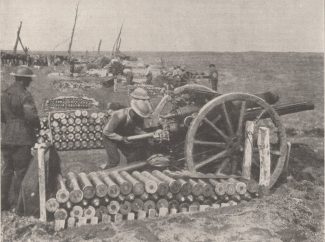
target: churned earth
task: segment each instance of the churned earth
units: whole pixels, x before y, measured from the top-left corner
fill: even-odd
[[[292,144],[291,154],[289,164],[289,171],[279,181],[269,195],[231,207],[226,207],[205,212],[177,214],[162,218],[148,219],[141,221],[125,221],[119,224],[102,224],[54,232],[53,223],[41,223],[35,218],[19,217],[10,212],[1,213],[1,233],[3,241],[140,241],[292,241],[324,241],[324,130],[323,126],[324,118],[323,54],[307,53],[262,53],[248,52],[246,53],[133,53],[148,63],[154,63],[159,61],[160,57],[164,58],[167,65],[186,65],[188,69],[204,71],[210,62],[215,63],[219,71],[220,77],[220,92],[225,93],[236,91],[253,93],[269,90],[279,91],[281,103],[307,100],[315,102],[315,110],[284,116],[282,120],[286,128],[288,139]],[[45,99],[62,95],[85,95],[96,99],[100,103],[100,107],[105,107],[106,103],[112,100],[126,104],[126,97],[117,93],[113,93],[111,88],[97,88],[56,90],[47,74],[54,71],[50,66],[35,71],[38,76],[30,88],[40,112]],[[94,150],[81,153],[73,152],[61,154],[64,170],[72,168],[78,171],[95,170],[105,159],[105,151]],[[8,74],[14,69],[10,67],[1,68],[1,89],[5,88],[13,81]],[[89,162],[84,161],[88,156]]]

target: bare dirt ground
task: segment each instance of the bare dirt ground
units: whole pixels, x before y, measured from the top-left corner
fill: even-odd
[[[287,130],[288,139],[292,142],[292,147],[288,179],[281,179],[270,195],[231,207],[224,208],[192,214],[179,214],[158,219],[139,221],[126,221],[119,224],[103,224],[55,232],[51,223],[43,224],[34,218],[20,218],[9,212],[0,214],[2,223],[1,231],[3,241],[42,241],[46,240],[69,241],[232,241],[323,241],[324,235],[324,131],[323,127],[324,117],[323,54],[297,53],[252,53],[140,53],[135,55],[142,57],[148,63],[157,63],[160,57],[164,57],[168,66],[179,64],[185,65],[190,69],[204,71],[209,63],[215,63],[220,73],[220,93],[226,93],[235,91],[254,93],[271,89],[279,92],[281,96],[280,102],[284,103],[302,100],[309,100],[315,103],[315,110],[284,116],[282,120]],[[58,91],[52,87],[51,81],[46,74],[52,71],[48,67],[36,71],[38,76],[31,86],[31,90],[40,111],[45,98],[55,97],[61,95],[84,95],[98,99],[102,108],[111,100],[125,103],[126,97],[112,92],[111,88],[73,90]],[[101,163],[105,162],[105,153],[101,150],[94,150],[81,153],[61,153],[64,170],[71,169],[83,171],[96,170]],[[12,81],[9,76],[12,68],[3,68],[1,73],[2,77],[1,85],[2,89],[9,85]]]

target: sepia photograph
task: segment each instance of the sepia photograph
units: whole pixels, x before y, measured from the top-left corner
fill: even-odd
[[[1,241],[40,241],[185,242],[235,241],[272,242],[324,242],[324,0],[316,0],[54,0],[0,0],[0,19],[1,143]]]

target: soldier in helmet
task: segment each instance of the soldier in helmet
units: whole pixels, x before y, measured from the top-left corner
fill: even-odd
[[[9,199],[8,199],[13,175],[14,177],[14,192],[15,198],[18,198],[20,187],[32,157],[31,154],[31,148],[34,144],[36,140],[35,133],[35,129],[40,129],[40,123],[36,107],[32,95],[27,89],[31,82],[34,75],[32,70],[26,66],[19,66],[15,73],[11,73],[15,78],[15,82],[1,94],[1,133],[2,137],[1,144],[1,148],[3,161],[1,169],[2,169],[1,184],[1,210],[6,210],[10,209]]]
[[[104,169],[117,166],[120,161],[120,156],[118,149],[121,151],[126,158],[128,162],[146,159],[146,151],[145,142],[129,142],[127,138],[129,136],[146,133],[144,130],[144,119],[150,117],[152,110],[150,103],[147,98],[149,98],[147,91],[141,88],[137,88],[131,95],[130,107],[118,110],[113,112],[109,120],[103,130],[103,143],[108,156],[108,161]]]
[[[210,64],[209,67],[209,79],[211,86],[212,89],[216,91],[217,91],[218,87],[218,72],[215,65],[214,64]]]

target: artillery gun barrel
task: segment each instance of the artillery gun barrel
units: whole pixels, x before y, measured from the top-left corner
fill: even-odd
[[[129,201],[125,201],[120,205],[120,209],[119,211],[122,215],[126,215],[131,212],[132,208],[132,206],[130,202]]]
[[[192,186],[192,193],[194,196],[198,196],[202,194],[203,188],[202,184],[201,184],[197,182],[192,179],[189,179],[189,182]]]
[[[209,179],[209,182],[214,186],[214,190],[217,195],[219,196],[223,196],[226,192],[226,188],[224,184],[217,181],[213,179]]]
[[[91,218],[95,216],[96,210],[93,206],[88,206],[88,207],[84,209],[84,215],[82,215],[86,218]]]
[[[137,198],[132,202],[132,211],[137,212],[142,209],[143,209],[144,203],[141,199]]]
[[[47,200],[45,205],[46,209],[48,212],[52,212],[52,213],[56,211],[59,207],[59,203],[58,202],[55,198],[51,198]]]
[[[229,182],[234,182],[235,186],[235,189],[237,193],[242,195],[246,193],[247,189],[247,187],[245,183],[234,179],[235,178],[231,178],[230,177]]]
[[[54,213],[54,216],[55,220],[65,220],[68,216],[68,215],[67,211],[63,208],[61,208],[57,209]]]
[[[179,183],[180,181],[181,187],[180,193],[185,196],[189,195],[192,191],[192,187],[191,183],[186,181],[183,179],[178,179]]]
[[[204,196],[205,197],[209,197],[213,195],[214,194],[214,190],[212,186],[201,179],[199,179],[198,181],[203,187],[203,189],[202,193]]]
[[[313,103],[309,102],[298,102],[296,103],[286,104],[276,105],[272,105],[272,106],[274,109],[280,116],[283,115],[295,113],[309,110],[313,110],[315,107],[315,105]],[[259,108],[253,108],[248,110],[245,116],[246,121],[247,120],[251,120],[254,119],[261,113],[262,109],[258,107]],[[261,117],[262,119],[270,117],[268,112],[265,112]]]
[[[156,203],[152,200],[148,200],[144,202],[143,206],[143,210],[147,212],[150,210],[148,209],[155,209],[156,207]]]
[[[156,206],[158,210],[163,207],[166,208],[170,207],[169,206],[168,200],[167,200],[163,198],[161,199],[160,199],[156,202]]]

